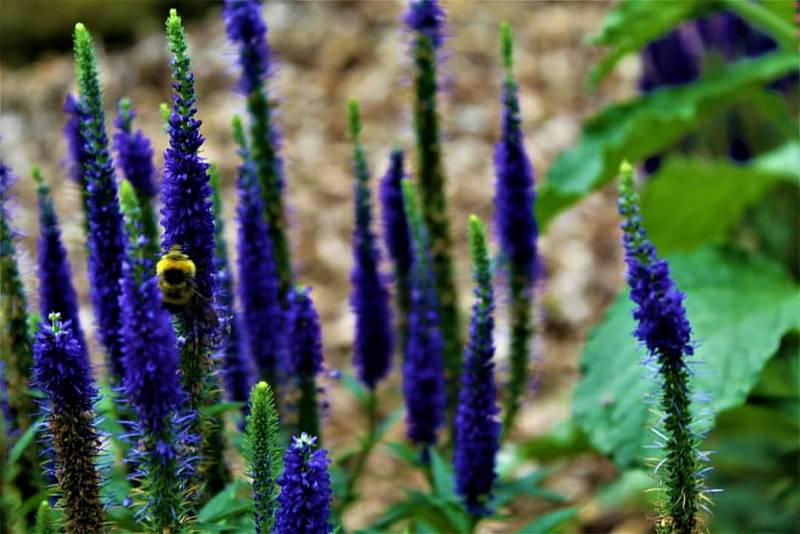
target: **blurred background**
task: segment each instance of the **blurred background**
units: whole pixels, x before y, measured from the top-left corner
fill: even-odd
[[[153,141],[159,166],[167,140],[158,107],[170,97],[168,54],[162,27],[170,6],[185,18],[196,81],[205,157],[219,166],[223,179],[228,247],[235,258],[236,153],[230,126],[232,115],[244,111],[244,99],[233,90],[237,73],[234,50],[225,37],[219,2],[132,0],[3,0],[0,4],[0,140],[3,160],[21,177],[13,192],[19,198],[14,223],[25,234],[20,247],[31,309],[37,309],[34,270],[38,225],[31,165],[39,165],[52,188],[81,301],[83,326],[91,331],[81,210],[77,188],[67,177],[63,105],[66,94],[75,90],[70,37],[75,22],[84,22],[101,48],[100,65],[109,127],[119,98],[130,96],[138,113],[137,124]],[[402,1],[318,2],[268,2],[264,10],[277,67],[270,84],[284,141],[292,242],[299,283],[312,286],[323,324],[327,368],[349,370],[353,320],[348,304],[352,215],[350,145],[345,133],[345,106],[349,96],[360,100],[364,123],[363,136],[373,177],[384,173],[392,146],[413,150],[406,36],[400,28]],[[603,53],[586,42],[586,36],[598,31],[611,2],[443,1],[450,15],[442,110],[450,216],[455,236],[458,278],[464,315],[471,301],[465,224],[471,212],[491,221],[493,192],[492,148],[498,136],[500,80],[498,25],[504,19],[512,23],[526,146],[540,177],[558,155],[577,141],[583,120],[611,102],[637,95],[644,70],[639,55],[627,56],[594,93],[585,89],[585,76]],[[589,532],[649,532],[652,516],[643,490],[653,483],[644,471],[628,471],[623,477],[614,463],[595,452],[569,422],[573,389],[579,375],[579,357],[588,332],[600,319],[625,282],[614,188],[606,185],[554,219],[539,241],[547,274],[539,289],[535,376],[512,441],[531,446],[525,466],[551,465],[545,486],[582,507],[574,529]],[[369,473],[362,482],[363,500],[344,519],[350,528],[367,525],[403,494],[403,488],[426,484],[383,450],[370,460]],[[354,398],[332,377],[324,382],[329,403],[324,441],[334,452],[353,445],[363,425]],[[508,507],[512,522],[485,522],[484,532],[507,532],[555,505],[531,495]],[[397,364],[392,378],[381,394],[385,413],[401,404]],[[504,370],[506,326],[500,313],[497,337],[499,369]],[[95,343],[92,356],[102,373],[102,359]],[[402,423],[389,434],[402,440]]]

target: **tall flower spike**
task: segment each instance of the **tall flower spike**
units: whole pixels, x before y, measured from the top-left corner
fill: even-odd
[[[444,171],[437,102],[438,81],[437,76],[437,52],[443,43],[444,25],[444,12],[437,0],[414,0],[410,4],[404,21],[413,36],[411,54],[415,63],[414,76],[414,128],[416,137],[418,182],[422,201],[422,212],[430,240],[430,251],[441,316],[441,330],[444,341],[444,360],[447,388],[447,400],[450,413],[454,411],[458,396],[458,377],[461,371],[462,347],[453,261],[451,255],[452,243],[447,215],[447,205],[445,191],[446,176]]]
[[[413,254],[410,231],[404,210],[401,183],[402,179],[406,177],[404,167],[404,152],[399,149],[394,149],[391,154],[389,167],[380,184],[380,195],[382,211],[382,228],[386,247],[394,265],[394,275],[397,305],[399,313],[399,333],[401,349],[404,349],[407,336],[407,318],[410,306],[410,293],[409,280],[413,259]]]
[[[440,327],[439,306],[428,248],[429,244],[426,228],[418,207],[415,188],[408,179],[403,179],[402,184],[405,213],[413,236],[414,262],[410,277],[411,299],[408,321],[408,335],[403,366],[403,389],[407,412],[407,436],[415,442],[423,445],[423,459],[427,459],[427,447],[436,443],[437,431],[445,422],[446,397],[443,358],[444,344]]]
[[[71,270],[67,253],[63,245],[58,220],[50,193],[38,168],[34,168],[32,173],[37,186],[40,231],[38,243],[38,275],[40,286],[40,307],[41,317],[46,317],[52,311],[58,312],[64,320],[70,322],[74,336],[82,348],[86,353],[87,347],[84,335],[79,322],[78,301],[71,279]]]
[[[46,499],[40,503],[37,512],[35,526],[34,530],[35,534],[59,534],[61,530],[60,526],[51,507]]]
[[[91,374],[90,366],[68,323],[62,323],[58,313],[49,315],[50,324],[43,323],[34,345],[34,364],[35,384],[42,389],[47,399],[48,431],[55,458],[55,473],[62,496],[60,501],[63,508],[64,525],[68,533],[91,533],[103,531],[104,515],[100,498],[100,477],[95,465],[100,449],[100,440],[94,424],[94,403],[97,398],[97,392]]]
[[[491,270],[484,223],[473,214],[469,220],[470,239],[475,285],[469,338],[465,353],[464,368],[462,372],[460,395],[455,424],[454,471],[456,475],[456,489],[465,501],[468,510],[475,516],[489,515],[492,485],[496,477],[495,460],[499,447],[500,423],[495,419],[499,411],[495,401],[496,391],[494,380],[494,342],[493,338],[494,320],[494,297],[491,282]]]
[[[350,134],[354,143],[353,153],[355,181],[354,188],[355,218],[355,228],[353,234],[353,246],[354,264],[351,274],[352,291],[350,303],[356,317],[354,349],[354,362],[358,369],[359,378],[369,388],[374,390],[379,380],[386,376],[391,366],[391,358],[393,347],[392,323],[389,306],[389,295],[379,272],[380,258],[374,235],[371,228],[372,218],[369,183],[370,178],[363,146],[359,138],[361,127],[357,101],[350,100],[348,112]]]
[[[122,363],[123,349],[120,335],[121,321],[119,303],[119,283],[127,239],[124,234],[122,215],[119,206],[116,179],[108,146],[102,97],[92,37],[82,23],[75,25],[74,42],[75,63],[80,97],[80,109],[84,114],[80,126],[80,133],[85,141],[86,157],[82,166],[82,185],[85,189],[88,229],[89,268],[90,294],[98,326],[98,335],[107,353],[109,369],[114,382],[120,380],[124,373]]]
[[[119,101],[116,119],[114,123],[116,131],[113,137],[113,145],[118,157],[118,163],[124,175],[134,188],[141,212],[142,235],[147,241],[144,247],[147,257],[154,261],[158,255],[159,247],[159,231],[153,204],[158,191],[155,181],[156,172],[153,162],[153,150],[150,141],[141,130],[133,131],[132,124],[136,113],[129,99],[125,98]]]
[[[662,382],[660,406],[664,415],[662,419],[665,455],[656,474],[665,491],[661,506],[662,516],[656,528],[660,532],[693,533],[698,525],[701,499],[707,500],[703,479],[700,472],[702,462],[697,449],[700,438],[692,430],[691,400],[689,386],[689,371],[685,357],[694,353],[691,343],[691,329],[683,304],[685,296],[672,281],[667,262],[659,258],[642,225],[632,166],[624,161],[620,168],[619,199],[619,211],[622,216],[623,241],[628,272],[627,279],[631,289],[630,296],[636,306],[632,314],[638,323],[634,335],[643,344],[654,359]]]
[[[518,86],[513,77],[513,46],[510,26],[504,22],[501,26],[501,52],[505,75],[502,100],[503,108],[501,137],[495,147],[494,162],[496,178],[495,195],[495,223],[504,259],[507,266],[510,299],[509,306],[511,332],[509,349],[510,375],[506,389],[504,421],[504,431],[511,431],[527,381],[532,332],[532,288],[537,268],[537,227],[532,208],[534,204],[534,172],[524,146],[518,97]]]
[[[283,325],[285,321],[279,298],[280,284],[275,266],[272,245],[263,212],[263,206],[259,185],[240,119],[235,116],[233,124],[234,136],[239,144],[242,163],[239,168],[238,190],[239,202],[237,209],[239,227],[238,246],[238,256],[240,279],[239,287],[244,321],[244,334],[250,352],[259,369],[261,378],[269,383],[273,391],[278,391],[278,372],[283,360],[285,341]]]
[[[172,9],[166,21],[167,35],[172,58],[173,95],[169,126],[169,145],[164,154],[164,171],[162,187],[162,249],[166,252],[177,249],[194,263],[193,291],[189,303],[177,312],[179,337],[183,340],[181,351],[181,367],[184,389],[189,395],[188,408],[195,410],[215,403],[221,393],[211,356],[219,345],[221,330],[214,300],[215,290],[215,234],[208,166],[199,153],[204,140],[200,132],[201,123],[196,117],[194,82],[184,28],[176,10]],[[202,461],[197,471],[197,480],[205,483],[207,496],[213,495],[224,487],[231,476],[223,459],[224,439],[222,432],[223,421],[220,416],[199,415],[191,430],[200,436]]]
[[[327,468],[329,462],[326,449],[317,448],[317,439],[303,432],[299,437],[294,437],[285,454],[284,461],[284,470],[277,483],[281,488],[278,503],[274,532],[276,534],[325,534],[333,531],[330,520],[331,484]]]
[[[239,314],[234,309],[234,292],[233,276],[229,260],[226,241],[224,237],[224,223],[220,176],[216,167],[212,165],[209,169],[213,194],[212,203],[215,222],[215,256],[217,281],[216,286],[216,300],[219,307],[228,318],[228,329],[221,343],[223,378],[226,392],[231,401],[245,403],[242,409],[242,414],[247,416],[248,410],[247,403],[252,382],[253,370],[250,353],[243,341]]]
[[[225,0],[223,11],[229,40],[238,46],[239,62],[242,71],[238,86],[247,98],[247,108],[250,119],[250,135],[252,142],[252,154],[263,197],[263,203],[275,257],[276,266],[281,285],[281,296],[283,305],[292,285],[291,252],[287,235],[288,230],[283,195],[285,179],[282,159],[280,155],[281,142],[273,117],[272,105],[268,99],[266,83],[271,70],[270,63],[270,52],[266,37],[267,28],[261,14],[261,3],[257,0]]]
[[[300,397],[297,403],[298,432],[313,433],[319,437],[320,423],[316,379],[323,366],[323,352],[320,320],[310,295],[310,288],[297,288],[290,293],[289,300],[290,306],[288,352],[292,368],[292,374],[297,383],[299,390]]]
[[[246,453],[248,474],[253,482],[253,501],[255,528],[258,534],[273,532],[274,517],[277,500],[277,481],[281,461],[280,432],[276,402],[271,389],[267,383],[263,381],[253,386],[250,398],[250,413],[247,420],[245,449]]]
[[[32,342],[28,329],[27,301],[16,259],[15,240],[15,230],[12,226],[9,202],[10,188],[16,180],[7,166],[0,160],[0,350],[7,389],[7,399],[12,430],[9,435],[21,436],[36,418],[33,398],[30,394],[29,387],[33,363]],[[30,445],[24,452],[20,460],[21,472],[14,481],[24,500],[33,496],[41,490],[41,479],[37,476],[39,464],[35,447]]]
[[[178,423],[186,396],[182,388],[176,339],[170,321],[169,313],[161,307],[161,297],[157,277],[148,270],[125,264],[122,281],[123,335],[126,349],[124,361],[126,372],[123,382],[123,393],[138,418],[133,435],[138,442],[129,450],[130,462],[136,469],[133,476],[139,483],[137,494],[142,501],[138,517],[156,532],[178,532],[185,517],[184,503],[189,469],[185,445],[189,440]]]

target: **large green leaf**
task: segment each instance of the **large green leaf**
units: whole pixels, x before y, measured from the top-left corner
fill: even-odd
[[[797,287],[780,267],[766,259],[738,252],[708,247],[689,254],[676,254],[670,258],[671,271],[678,285],[687,294],[686,307],[697,346],[697,357],[704,361],[692,379],[693,390],[710,393],[710,406],[715,413],[741,404],[758,379],[767,360],[776,352],[783,334],[789,330],[800,328],[800,300]],[[582,377],[574,394],[573,405],[574,416],[596,447],[611,456],[620,466],[631,466],[644,457],[643,447],[651,442],[649,406],[645,399],[657,392],[657,382],[641,364],[643,350],[632,336],[634,324],[627,292],[623,292],[612,305],[601,324],[591,333],[582,357]]]
[[[588,82],[590,87],[595,87],[614,67],[627,54],[638,51],[649,42],[662,36],[672,30],[683,21],[699,16],[709,11],[713,4],[709,2],[700,2],[696,0],[690,0],[670,2],[661,2],[656,5],[650,0],[625,0],[617,5],[607,13],[601,29],[597,34],[590,37],[589,42],[595,45],[604,45],[609,47],[607,53],[600,63],[591,70]]]
[[[614,177],[623,158],[636,162],[670,146],[694,128],[709,114],[723,108],[753,89],[798,69],[797,54],[773,53],[758,58],[742,60],[728,67],[718,75],[683,87],[660,89],[625,102],[609,106],[585,123],[581,137],[576,146],[560,154],[550,169],[538,192],[536,207],[537,218],[543,227],[559,212],[589,192],[599,187]]]
[[[644,223],[650,236],[660,252],[665,253],[678,250],[691,250],[704,243],[724,241],[740,220],[746,208],[759,199],[775,181],[785,176],[791,177],[799,171],[780,167],[776,157],[790,157],[789,154],[779,153],[765,161],[767,165],[756,164],[744,166],[725,161],[713,161],[675,157],[668,160],[646,184],[642,191],[642,208]]]

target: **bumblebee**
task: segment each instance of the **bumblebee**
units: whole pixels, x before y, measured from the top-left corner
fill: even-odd
[[[196,266],[189,256],[182,252],[179,245],[174,245],[168,252],[161,257],[156,266],[156,271],[159,279],[158,285],[162,293],[162,302],[167,309],[173,312],[181,311],[191,303],[196,292],[195,283]]]

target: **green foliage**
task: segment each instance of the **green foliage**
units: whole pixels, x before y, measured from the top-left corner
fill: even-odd
[[[576,146],[560,154],[549,170],[546,179],[539,190],[536,207],[537,219],[542,226],[547,225],[556,214],[614,177],[623,157],[635,162],[667,148],[698,126],[708,115],[721,109],[762,85],[798,69],[796,54],[784,53],[773,53],[759,58],[742,60],[724,69],[720,74],[689,85],[675,88],[663,88],[621,103],[608,106],[585,123],[581,137]]]
[[[50,506],[47,500],[42,500],[37,511],[35,526],[35,534],[57,534],[61,531],[59,523],[52,508]]]
[[[797,144],[792,144],[771,155],[747,165],[738,165],[727,161],[674,157],[667,160],[642,188],[641,203],[645,228],[660,252],[667,253],[678,250],[691,250],[708,242],[725,242],[738,224],[747,208],[761,199],[764,193],[783,176],[797,176],[798,170],[788,168],[786,160],[797,155],[792,148],[797,148]]]
[[[557,532],[566,532],[574,528],[574,519],[578,516],[579,509],[575,507],[568,507],[555,510],[551,512],[543,514],[533,521],[524,526],[519,530],[520,534],[545,534]],[[566,527],[572,523],[572,527],[568,528]]]
[[[591,44],[607,46],[609,49],[601,61],[590,72],[588,82],[589,88],[595,88],[623,57],[641,49],[651,41],[660,37],[667,33],[680,23],[708,12],[712,6],[712,2],[702,2],[698,0],[686,0],[678,2],[662,2],[655,8],[650,0],[626,0],[621,2],[608,12],[604,19],[602,27],[599,32],[588,39]]]
[[[800,304],[797,285],[788,278],[781,267],[763,257],[714,248],[703,248],[689,254],[675,255],[669,258],[672,274],[678,286],[687,293],[686,308],[698,346],[697,357],[705,362],[691,380],[692,390],[710,393],[712,410],[716,413],[741,404],[759,377],[766,362],[776,350],[781,338],[788,330],[800,328]],[[591,333],[582,357],[583,377],[575,392],[573,410],[577,422],[587,432],[593,445],[610,456],[622,467],[634,465],[644,457],[643,446],[651,441],[646,398],[656,392],[657,383],[646,377],[648,371],[639,364],[644,351],[632,337],[634,323],[627,293],[619,295],[601,323]]]

